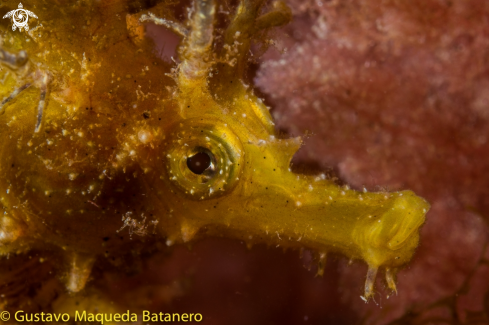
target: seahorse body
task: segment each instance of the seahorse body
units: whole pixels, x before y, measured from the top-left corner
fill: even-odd
[[[327,252],[338,252],[350,258],[364,260],[369,266],[364,297],[371,298],[377,269],[385,267],[388,286],[395,291],[394,271],[409,262],[418,244],[420,229],[430,205],[411,191],[367,193],[341,187],[322,175],[314,177],[290,172],[290,160],[302,143],[299,138],[283,139],[276,131],[268,109],[254,93],[245,76],[251,40],[260,40],[268,29],[289,22],[291,11],[280,1],[274,3],[262,14],[263,0],[241,0],[225,31],[216,29],[216,0],[196,0],[186,21],[178,22],[164,3],[146,11],[129,14],[126,1],[92,2],[59,7],[46,0],[37,13],[43,25],[30,30],[28,40],[2,27],[5,53],[27,52],[29,59],[25,71],[4,61],[2,95],[6,97],[24,84],[31,83],[5,105],[0,121],[0,202],[5,210],[0,222],[0,253],[21,255],[33,249],[45,252],[58,261],[68,292],[83,291],[94,263],[120,264],[126,254],[137,255],[158,241],[171,245],[190,242],[206,236],[224,236],[239,239],[251,244],[264,243],[294,248],[307,248],[317,251],[323,263]],[[154,58],[152,41],[144,37],[144,26],[138,20],[163,24],[181,35],[178,66]],[[43,82],[48,85],[47,104],[39,122],[35,114]],[[202,158],[203,170],[197,171],[190,161]],[[6,7],[16,6],[11,0]]]

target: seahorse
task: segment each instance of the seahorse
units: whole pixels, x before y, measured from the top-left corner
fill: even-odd
[[[173,14],[171,6],[163,2],[150,9],[133,8],[130,2],[118,0],[104,2],[94,1],[57,6],[50,0],[36,6],[40,24],[25,35],[3,26],[2,76],[3,113],[0,117],[0,203],[4,212],[0,220],[0,253],[5,266],[14,255],[17,268],[34,250],[55,264],[68,293],[83,292],[94,265],[114,264],[124,270],[124,256],[141,256],[159,241],[169,246],[194,242],[204,237],[219,236],[238,239],[250,244],[263,243],[293,249],[308,248],[318,253],[321,275],[328,253],[339,253],[350,259],[361,259],[368,265],[363,300],[374,296],[374,282],[379,269],[383,269],[389,289],[396,292],[395,275],[397,270],[409,263],[418,245],[420,228],[430,207],[428,202],[411,191],[377,192],[358,191],[337,184],[323,174],[314,176],[291,172],[290,161],[302,144],[301,138],[287,138],[276,130],[269,109],[255,92],[247,76],[252,42],[263,43],[269,30],[291,21],[291,11],[282,1],[240,0],[232,16],[219,15],[217,8],[223,4],[217,0],[194,0],[183,22]],[[176,63],[167,63],[156,58],[153,52],[154,44],[144,34],[144,21],[166,26],[181,37]],[[16,292],[4,298],[6,307],[12,304]],[[15,7],[14,1],[7,1],[6,8]]]

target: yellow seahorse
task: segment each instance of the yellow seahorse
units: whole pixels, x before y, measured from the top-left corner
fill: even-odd
[[[301,144],[300,138],[283,138],[275,129],[269,109],[255,93],[246,75],[252,41],[264,40],[267,30],[290,22],[291,12],[282,1],[265,6],[265,0],[240,0],[233,16],[218,16],[216,10],[221,3],[217,0],[195,0],[183,22],[175,17],[170,4],[163,2],[149,10],[131,7],[131,2],[119,0],[74,2],[61,7],[50,0],[23,3],[40,18],[28,32],[12,31],[6,20],[2,21],[1,79],[0,96],[4,96],[0,121],[0,202],[4,211],[0,221],[0,251],[4,265],[11,254],[25,255],[33,249],[56,261],[68,292],[78,292],[84,289],[94,263],[119,263],[129,250],[135,256],[157,240],[171,245],[191,242],[207,236],[222,236],[239,239],[250,244],[263,243],[293,248],[307,248],[318,252],[321,274],[327,252],[340,253],[351,259],[361,259],[368,264],[364,299],[372,298],[377,271],[383,268],[389,288],[395,291],[395,271],[410,261],[419,242],[419,229],[424,222],[430,204],[410,191],[390,192],[361,192],[339,186],[323,175],[311,176],[293,173],[290,169],[290,160]],[[144,36],[144,23],[148,21],[163,25],[181,36],[176,64],[167,63],[156,58],[153,52],[154,44]],[[6,1],[2,11],[17,7],[16,1]]]

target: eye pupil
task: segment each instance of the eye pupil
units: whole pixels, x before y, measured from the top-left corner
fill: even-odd
[[[195,174],[199,175],[203,173],[209,167],[211,163],[211,159],[208,154],[203,152],[199,152],[192,156],[187,158],[187,165],[190,170],[191,171]]]

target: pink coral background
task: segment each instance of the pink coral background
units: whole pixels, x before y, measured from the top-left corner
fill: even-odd
[[[312,134],[296,161],[315,160],[325,166],[336,165],[342,178],[354,187],[401,189],[411,189],[431,202],[432,207],[421,233],[422,241],[414,262],[399,274],[399,296],[378,300],[379,306],[359,304],[354,287],[361,285],[363,269],[357,267],[341,268],[341,297],[366,323],[383,324],[398,320],[409,323],[426,322],[430,319],[435,323],[488,323],[489,254],[486,250],[489,183],[489,127],[489,1],[461,0],[368,1],[364,0],[332,1],[290,1],[296,19],[281,35],[282,46],[291,48],[284,56],[271,55],[262,65],[256,81],[259,87],[269,95],[274,106],[278,126],[297,136],[308,130]]]
[[[366,304],[360,299],[367,267],[360,262],[349,265],[342,256],[328,260],[325,277],[319,278],[302,266],[310,263],[307,253],[301,261],[298,252],[288,252],[259,246],[249,250],[240,242],[212,239],[201,242],[190,250],[182,246],[164,256],[160,254],[146,263],[144,274],[121,279],[108,275],[118,299],[131,299],[131,289],[125,298],[120,295],[120,288],[138,287],[141,306],[158,311],[201,312],[207,324],[489,324],[489,251],[487,247],[489,208],[489,36],[489,0],[342,0],[288,0],[294,14],[294,22],[273,34],[277,44],[263,56],[254,82],[272,107],[277,127],[293,135],[309,134],[303,147],[294,159],[294,164],[315,163],[325,169],[333,167],[340,178],[355,188],[400,190],[410,188],[433,204],[421,233],[421,244],[412,263],[398,274],[398,296],[389,295],[382,280],[378,279],[376,301]]]

